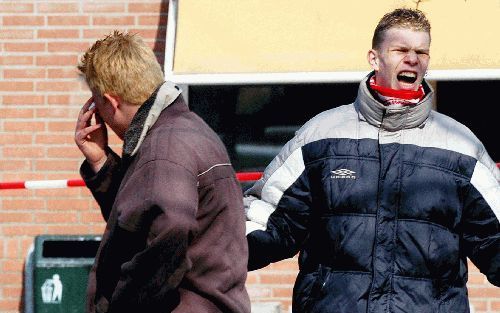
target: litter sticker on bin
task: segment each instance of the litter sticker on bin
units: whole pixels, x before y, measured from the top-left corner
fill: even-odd
[[[54,274],[51,279],[46,279],[41,288],[42,299],[43,303],[53,304],[57,304],[61,303],[63,287],[62,283],[58,274]]]

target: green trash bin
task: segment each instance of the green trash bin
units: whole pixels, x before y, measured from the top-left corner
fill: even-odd
[[[92,235],[80,236],[76,235],[68,236],[43,235],[35,237],[32,266],[33,313],[80,313],[85,311],[86,292],[88,276],[101,240],[100,236]]]

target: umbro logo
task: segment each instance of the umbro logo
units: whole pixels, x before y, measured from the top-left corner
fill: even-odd
[[[356,172],[352,171],[348,169],[340,169],[332,171],[331,172],[331,178],[334,179],[356,179]]]

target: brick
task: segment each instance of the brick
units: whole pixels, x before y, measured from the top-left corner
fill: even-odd
[[[106,25],[119,25],[121,26],[126,25],[134,25],[135,23],[135,17],[133,16],[94,16],[92,20],[92,24],[97,26]]]
[[[479,285],[485,283],[486,278],[485,277],[484,275],[476,272],[472,272],[469,274],[468,281],[468,285],[474,284]]]
[[[41,146],[21,146],[17,145],[15,146],[8,146],[3,148],[3,157],[6,158],[24,158],[28,159],[37,158],[41,158],[45,156],[44,148]]]
[[[99,224],[93,224],[89,225],[89,233],[92,234],[101,234],[104,232],[106,225],[104,221],[104,220]]]
[[[52,65],[56,66],[54,65],[62,66],[67,65],[72,66],[70,65],[76,66],[76,65],[78,61],[78,56],[76,55],[49,55],[47,56],[37,56],[36,59],[36,65],[43,66]]]
[[[3,98],[3,104],[6,105],[37,105],[44,104],[44,98],[46,98],[42,95],[4,95]],[[29,112],[33,113],[33,110],[30,109]],[[28,117],[30,117],[34,116],[31,113],[30,116]]]
[[[3,259],[4,257],[4,245],[3,240],[0,240],[0,259]]]
[[[14,92],[27,91],[33,91],[33,82],[13,81],[0,81],[0,91],[10,91]]]
[[[162,28],[156,29],[157,28],[151,29],[139,29],[133,28],[135,29],[129,29],[130,34],[131,33],[136,33],[141,37],[145,39],[149,39],[164,40],[166,37],[166,28]]]
[[[81,213],[81,222],[84,223],[102,223],[104,220],[100,212],[96,210],[93,210],[95,211]]]
[[[70,103],[70,96],[68,95],[49,95],[47,98],[47,104],[51,105],[58,104],[62,104],[66,105]],[[49,78],[50,76],[50,68],[49,70]]]
[[[30,29],[6,29],[2,28],[1,30],[0,28],[0,38],[1,40],[10,39],[30,39],[34,38],[34,31]]]
[[[33,236],[25,236],[24,235],[20,238],[20,242],[21,256],[25,259],[28,254],[29,250],[32,245],[34,240]]]
[[[0,115],[2,119],[13,118],[33,118],[34,116],[34,111],[33,109],[15,108],[1,108],[0,106]],[[0,144],[2,141],[0,137],[0,139]]]
[[[56,145],[65,144],[70,144],[74,145],[74,140],[73,136],[65,134],[59,134],[47,133],[41,134],[41,133],[35,135],[35,143],[38,144],[52,144]]]
[[[76,161],[68,160],[63,160],[57,159],[59,160],[37,160],[35,163],[35,170],[38,171],[65,171],[63,170],[71,171],[75,171],[79,168],[80,162]]]
[[[79,9],[78,3],[65,3],[61,1],[62,2],[47,3],[49,2],[42,2],[38,3],[37,7],[37,11],[40,13],[77,13]]]
[[[36,82],[36,91],[54,91],[58,92],[65,91],[79,91],[80,89],[80,83],[77,81],[57,81],[54,80],[50,81],[46,81]]]
[[[15,144],[17,145],[22,144],[31,144],[33,140],[32,139],[32,135],[30,134],[20,134],[4,133],[0,133],[0,145]]]
[[[70,25],[70,26],[77,25],[88,25],[89,23],[90,18],[87,16],[48,16],[48,24],[49,26],[53,26]]]
[[[298,271],[298,262],[296,257],[289,259],[283,260],[279,262],[273,263],[269,265],[269,269],[279,271],[284,271],[297,273]]]
[[[148,16],[150,15],[147,15],[143,16],[139,16],[138,19],[138,25],[143,25],[147,26],[152,25],[162,25],[166,26],[168,21],[167,15],[156,15]]]
[[[39,121],[5,121],[4,124],[4,130],[8,132],[29,132],[44,131],[45,129],[45,122]]]
[[[88,39],[101,39],[106,36],[114,32],[114,28],[101,28],[97,29],[93,28],[90,29],[84,29],[83,32],[83,38]]]
[[[259,283],[259,275],[254,272],[248,272],[246,282],[246,284],[255,284]]]
[[[75,127],[76,119],[75,121],[71,120],[72,121],[59,121],[49,122],[48,125],[48,131],[51,132],[69,132],[73,133],[75,131]]]
[[[22,170],[26,170],[30,169],[30,165],[28,161],[22,160],[0,160],[0,171],[7,171]]]
[[[485,301],[480,301],[472,300],[470,301],[474,308],[476,312],[481,311],[487,311],[487,302]]]
[[[247,286],[247,290],[250,297],[251,298],[253,299],[258,298],[267,298],[271,297],[272,293],[271,289],[260,285],[254,285],[256,286],[251,285],[249,286]]]
[[[492,301],[491,304],[491,309],[495,312],[500,312],[500,301],[496,299],[494,300],[496,301]]]
[[[45,47],[46,45],[45,43],[37,42],[6,42],[5,44],[4,42],[4,47],[5,51],[10,52],[38,52],[45,51]]]
[[[51,38],[55,39],[57,38],[68,39],[75,38],[79,38],[79,30],[77,29],[41,29],[37,30],[37,38],[44,39]]]
[[[133,2],[128,4],[128,9],[129,13],[148,13],[157,14],[166,13],[168,10],[168,3],[163,1],[160,3],[135,3]]]
[[[17,286],[19,287],[3,287],[3,294],[5,298],[20,298],[22,295],[23,290],[21,286]],[[24,269],[19,269],[22,270]]]
[[[21,171],[17,171],[14,173],[7,173],[3,175],[4,180],[9,181],[13,181],[34,180],[41,180],[45,178],[44,174],[32,172],[33,171],[27,171],[23,172]],[[21,196],[26,197],[29,195],[31,196],[32,190],[18,190],[16,191],[22,192]]]
[[[41,26],[45,24],[45,20],[44,16],[25,16],[13,15],[11,16],[3,16],[3,25],[6,26]]]
[[[281,307],[284,308],[283,312],[291,312],[292,302],[291,298],[290,300],[283,300],[279,301],[281,302]]]
[[[88,211],[90,206],[89,205],[89,200],[87,199],[58,199],[50,200],[51,199],[47,200],[47,209],[49,210],[66,211]]]
[[[272,291],[272,296],[278,298],[291,298],[293,294],[293,288],[273,288]]]
[[[47,150],[47,157],[50,158],[74,158],[83,159],[83,156],[79,149],[75,145],[70,147],[66,146],[56,147],[49,147]]]
[[[6,311],[11,311],[12,313],[17,312],[19,312],[19,302],[16,300],[0,300],[0,312],[9,313],[11,313]]]
[[[495,287],[483,287],[481,288],[468,288],[469,292],[469,296],[472,298],[483,298],[487,297],[496,298],[500,298],[500,289]]]
[[[261,283],[264,284],[284,284],[293,285],[296,279],[297,274],[275,274],[263,273],[265,274],[261,274]]]
[[[83,5],[83,12],[88,13],[124,13],[125,11],[125,5],[122,3],[107,3],[89,2],[85,2]]]
[[[40,189],[35,191],[35,196],[38,197],[42,197],[45,199],[49,200],[49,198],[71,198],[76,199],[80,197],[80,193],[79,189],[81,189],[81,187],[70,187],[72,188],[58,189]],[[55,179],[69,179],[66,177],[61,177],[60,175]]]
[[[57,107],[52,107],[50,108],[40,108],[35,110],[35,116],[38,118],[72,118],[77,119],[80,108]]]
[[[29,78],[45,78],[45,69],[41,68],[26,68],[22,69],[5,69],[4,72],[4,79]]]
[[[35,221],[38,223],[46,223],[50,224],[59,223],[75,223],[78,221],[77,216],[75,213],[65,213],[59,212],[55,213],[51,213],[39,212],[35,217]]]
[[[49,42],[48,45],[48,51],[51,52],[84,52],[89,48],[91,47],[91,43],[85,42],[79,42],[73,41],[75,42]]]
[[[29,13],[33,12],[34,7],[33,4],[29,3],[19,3],[18,1],[14,1],[6,2],[2,1],[1,3],[0,1],[0,11],[2,14],[11,13]]]
[[[1,191],[2,197],[7,198],[7,197],[12,198],[25,198],[31,196],[33,192],[31,190],[21,189],[6,189]],[[22,179],[17,179],[19,178],[11,179],[6,177],[13,175],[11,174],[17,174],[17,170],[16,172],[12,172],[3,174],[4,178],[3,181],[7,182],[18,181],[22,181]],[[0,202],[0,206],[2,204],[1,200]]]
[[[6,245],[5,250],[6,254],[5,259],[14,259],[19,258],[20,254],[19,244],[19,240],[10,238],[11,239],[4,240],[6,241]]]
[[[11,65],[32,65],[34,60],[35,59],[31,56],[16,55],[12,56],[0,56],[0,65],[6,66]]]
[[[5,200],[4,198],[3,203],[3,210],[30,210],[28,211],[35,210],[39,210],[45,207],[45,201],[40,199],[28,199],[24,198],[26,199]]]
[[[86,91],[78,94],[74,94],[70,95],[70,103],[74,104],[78,104],[77,105],[79,111],[80,109],[87,100],[92,96],[90,92],[87,87]]]
[[[21,213],[13,212],[15,213],[7,212],[0,212],[0,221],[2,221],[2,224],[9,223],[28,223],[33,221],[33,214],[29,213]]]
[[[73,235],[84,234],[89,234],[90,232],[90,227],[87,225],[48,225],[47,228],[47,233],[54,234],[60,234],[64,235],[68,234],[70,235],[75,234]]]

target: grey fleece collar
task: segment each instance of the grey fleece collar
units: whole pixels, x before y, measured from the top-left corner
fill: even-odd
[[[180,88],[171,82],[164,82],[151,96],[149,99],[144,102],[138,110],[124,136],[123,155],[130,157],[136,154],[148,131],[154,124],[158,118],[161,112],[177,99],[181,92]]]
[[[432,103],[433,89],[424,81],[422,82],[426,94],[423,100],[416,105],[400,107],[386,107],[371,94],[367,82],[374,73],[373,72],[366,76],[360,84],[357,97],[354,104],[359,113],[361,118],[371,124],[389,131],[395,131],[403,129],[413,128],[421,126],[425,122],[429,115],[432,108]]]

